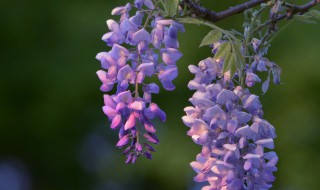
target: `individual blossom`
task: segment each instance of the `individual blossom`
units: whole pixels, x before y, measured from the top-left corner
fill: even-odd
[[[179,31],[184,31],[182,25],[170,19],[165,19],[160,15],[161,11],[159,7],[150,0],[135,0],[133,4],[128,3],[124,6],[118,7],[112,10],[112,15],[120,16],[120,21],[109,19],[106,23],[109,30],[102,38],[106,45],[111,47],[110,51],[98,53],[96,59],[100,61],[102,69],[97,72],[98,77],[102,83],[100,90],[104,92],[109,92],[116,87],[116,91],[114,95],[105,94],[103,110],[110,122],[110,128],[119,130],[119,140],[116,146],[121,148],[125,147],[124,153],[127,158],[126,163],[134,163],[138,157],[143,156],[149,159],[153,158],[151,152],[155,151],[151,144],[158,144],[159,140],[155,134],[156,130],[154,123],[155,118],[163,123],[166,119],[166,114],[157,104],[152,101],[152,94],[159,94],[160,88],[155,82],[147,83],[145,79],[148,77],[157,76],[164,89],[169,90],[174,90],[175,88],[173,81],[178,75],[178,70],[176,64],[183,54],[178,50],[179,44],[177,37]],[[134,9],[135,13],[131,14]]]

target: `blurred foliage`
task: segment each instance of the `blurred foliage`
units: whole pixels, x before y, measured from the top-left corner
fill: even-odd
[[[151,189],[155,190],[172,189],[176,190],[199,189],[192,180],[194,173],[188,165],[201,150],[186,134],[187,129],[180,120],[183,115],[183,108],[189,105],[188,99],[193,93],[186,88],[188,82],[192,77],[187,68],[188,64],[197,64],[201,59],[211,56],[209,48],[198,48],[202,38],[210,31],[207,27],[186,26],[186,33],[180,35],[180,45],[184,56],[179,62],[180,76],[175,82],[177,89],[173,92],[162,92],[153,99],[166,111],[168,118],[166,124],[157,127],[161,142],[152,161],[142,159],[135,165],[125,165],[121,150],[115,148],[118,133],[109,129],[108,122],[101,109],[103,103],[102,94],[99,90],[100,82],[94,73],[100,69],[100,63],[94,59],[96,53],[109,50],[100,39],[107,29],[104,21],[111,17],[110,12],[113,7],[125,4],[126,0],[112,1],[80,1],[41,1],[1,0],[0,5],[1,36],[0,67],[0,162],[16,160],[23,164],[32,188],[36,190],[68,190],[72,189],[85,190],[138,190]],[[277,36],[270,49],[269,58],[281,66],[283,70],[282,78],[283,84],[279,86],[272,85],[266,95],[260,96],[264,106],[265,116],[277,129],[276,149],[280,159],[278,166],[279,170],[276,174],[277,179],[273,189],[289,190],[318,189],[320,185],[318,178],[320,149],[320,128],[319,124],[320,104],[320,64],[319,60],[320,38],[320,24],[306,24],[295,21]],[[237,15],[218,23],[220,27],[228,29],[234,28],[241,31],[242,15]],[[240,1],[213,1],[203,0],[204,4],[217,10],[222,10]],[[255,93],[262,94],[261,89],[255,89]]]

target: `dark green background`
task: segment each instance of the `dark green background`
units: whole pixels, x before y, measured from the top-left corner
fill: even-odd
[[[94,59],[96,53],[109,50],[99,38],[108,31],[105,24],[113,7],[126,4],[126,0],[61,1],[41,1],[1,0],[0,5],[0,60],[0,164],[16,160],[24,165],[31,181],[32,190],[128,190],[173,190],[198,189],[192,179],[194,173],[188,165],[201,150],[186,134],[187,128],[182,124],[183,108],[190,105],[187,101],[192,94],[185,86],[192,77],[187,68],[188,64],[196,64],[202,59],[210,56],[210,48],[197,48],[202,38],[209,30],[205,27],[187,26],[187,32],[180,35],[181,50],[185,56],[178,62],[180,72],[179,77],[175,82],[177,89],[173,92],[162,92],[153,99],[167,112],[168,120],[164,125],[158,126],[158,135],[161,141],[152,161],[142,158],[134,165],[125,165],[121,150],[114,147],[117,141],[117,132],[109,129],[107,119],[101,110],[103,102],[102,94],[99,90],[100,82],[94,73],[100,69],[100,63]],[[320,24],[307,24],[296,21],[279,34],[273,43],[268,57],[283,68],[282,80],[283,84],[279,86],[271,85],[267,95],[261,96],[266,119],[274,125],[277,131],[276,150],[280,159],[274,189],[289,190],[319,189],[320,153],[320,60]],[[238,14],[217,24],[226,29],[234,28],[241,31],[242,16]],[[221,10],[240,2],[233,0],[217,1],[202,0],[210,7],[216,10]]]

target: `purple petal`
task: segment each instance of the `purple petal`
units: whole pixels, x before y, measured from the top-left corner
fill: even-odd
[[[130,163],[133,157],[133,154],[131,152],[128,156],[127,154],[127,159],[125,163],[127,164]]]
[[[277,67],[277,68],[272,69],[273,79],[274,84],[280,84],[280,81],[281,69]]]
[[[205,174],[201,173],[198,174],[198,175],[194,177],[194,181],[197,182],[203,182],[207,181],[207,176]]]
[[[244,165],[244,169],[247,171],[251,169],[252,163],[251,165],[251,160],[247,160]]]
[[[147,140],[151,143],[155,144],[159,144],[159,141],[157,137],[151,133],[146,133],[142,136],[145,136],[143,137],[147,139],[145,140]]]
[[[142,24],[142,20],[144,15],[144,13],[139,11],[135,13],[137,14],[136,15],[131,17],[129,20],[130,20],[136,24],[137,25],[141,25]]]
[[[142,154],[148,159],[152,159],[152,154],[150,152],[146,151]]]
[[[145,102],[141,101],[135,101],[133,102],[128,106],[129,108],[137,111],[141,111],[145,109],[146,105],[145,106]]]
[[[229,101],[234,102],[238,98],[235,93],[229,90],[226,90],[224,89],[218,94],[217,99],[217,104],[224,105]]]
[[[263,71],[267,71],[266,65],[264,61],[262,60],[260,60],[257,66],[257,70],[261,72]]]
[[[138,27],[135,23],[128,19],[126,19],[122,21],[120,25],[120,27],[122,32],[133,31],[137,31],[138,29]]]
[[[253,85],[257,82],[261,82],[261,79],[255,74],[251,72],[247,72],[245,82],[248,87],[250,87],[255,86]]]
[[[132,102],[132,96],[130,91],[124,91],[126,92],[122,92],[117,95],[115,99],[116,99],[116,102],[122,102],[128,104]]]
[[[238,121],[236,120],[230,120],[229,122],[228,120],[227,127],[227,128],[230,133],[234,133],[238,126]]]
[[[149,76],[149,77],[153,75],[155,71],[154,66],[155,65],[151,62],[149,63],[144,63],[140,64],[138,68],[137,67],[137,71],[140,71],[144,73],[144,75]]]
[[[249,126],[246,126],[239,128],[235,131],[235,135],[238,137],[247,137],[245,138],[250,139],[254,136],[253,135],[252,131]]]
[[[164,36],[164,40],[163,40],[166,47],[169,48],[179,48],[179,43],[177,37],[178,31],[176,27],[172,26],[170,26],[170,27],[167,34]]]
[[[122,147],[128,144],[130,137],[129,139],[129,134],[124,136],[118,141],[119,142],[115,145],[118,147]]]
[[[116,65],[118,63],[108,54],[110,53],[104,52],[100,52],[102,53],[98,53],[96,56],[96,59],[100,61],[103,68],[106,69],[110,69],[108,68],[112,65]]]
[[[119,60],[119,58],[123,57],[127,57],[129,56],[129,52],[126,48],[121,46],[117,44],[114,44],[110,52],[109,53],[113,59],[118,60]]]
[[[116,127],[120,126],[122,120],[121,119],[121,115],[118,115],[113,118],[110,128],[111,127],[113,129],[118,128]]]
[[[95,73],[99,76],[98,77],[102,83],[104,83],[108,82],[107,75],[107,73],[105,71],[101,70],[100,70]]]
[[[104,102],[105,106],[110,106],[108,107],[115,108],[116,106],[116,105],[113,99],[110,95],[105,94],[104,97]]]
[[[113,89],[114,85],[113,83],[109,84],[102,84],[100,88],[101,91],[103,92],[107,92]]]
[[[133,147],[129,146],[121,153],[123,154],[127,154],[132,148]]]
[[[246,137],[241,137],[239,141],[239,147],[240,149],[244,148],[244,145],[245,147],[247,140],[246,142]]]
[[[189,116],[183,116],[182,118],[183,122],[186,126],[191,127],[193,124],[195,119]]]
[[[172,81],[173,80],[177,77],[178,73],[177,67],[175,66],[171,67],[170,67],[160,73],[158,77],[159,77],[160,80],[168,80]]]
[[[120,81],[126,80],[133,81],[134,81],[135,75],[134,71],[133,71],[129,65],[127,65],[125,66],[118,71],[117,79]]]
[[[252,114],[254,115],[261,110],[262,106],[259,100],[259,97],[255,95],[251,94],[253,95],[251,95],[247,98],[243,100],[243,107],[247,110]]]
[[[226,115],[224,111],[217,105],[214,106],[206,110],[205,114],[203,116],[204,120],[209,121],[210,121],[214,118],[217,118],[225,120],[226,119]]]
[[[144,93],[145,92],[158,94],[160,89],[159,90],[159,86],[157,84],[153,83],[145,85],[144,84],[143,89]]]
[[[124,129],[127,130],[132,129],[135,125],[135,117],[133,113],[129,116],[129,117],[124,126]]]
[[[151,10],[153,10],[155,8],[151,0],[144,0],[144,5]]]
[[[270,159],[269,160],[269,161],[266,165],[266,167],[272,167],[276,166],[276,165],[278,161],[278,157],[276,156]]]
[[[275,157],[277,157],[277,155],[274,151],[270,151],[270,152],[265,153],[264,156],[265,159],[270,160]]]
[[[111,14],[114,15],[120,15],[130,11],[131,9],[132,8],[130,2],[129,4],[128,2],[126,6],[117,7],[112,10]]]
[[[197,66],[193,65],[189,65],[188,67],[189,71],[193,74],[198,74],[196,73],[200,72],[200,70]]]
[[[172,48],[167,48],[165,49],[161,49],[162,57],[162,58],[164,62],[165,63],[169,65],[171,65],[175,64],[177,60],[178,60],[182,57],[182,53],[176,49]]]
[[[190,165],[196,173],[200,173],[202,169],[202,167],[203,167],[201,163],[197,162],[193,161],[195,162],[191,162]]]
[[[145,76],[143,72],[139,72],[136,79],[136,82],[139,84],[143,83]]]
[[[195,119],[193,126],[191,128],[187,133],[189,136],[192,136],[192,138],[198,140],[196,139],[203,135],[207,134],[209,129],[208,125],[203,121],[199,119]]]
[[[148,108],[144,110],[144,115],[149,119],[155,119],[153,118],[158,117],[163,123],[166,119],[166,114],[156,105],[158,104],[153,103],[152,102]]]
[[[120,31],[120,27],[118,23],[115,21],[111,19],[108,19],[110,20],[106,20],[108,21],[106,22],[109,29],[110,30],[116,33]]]
[[[232,116],[236,118],[239,124],[244,124],[250,121],[252,117],[251,115],[245,112],[233,111],[232,114]]]
[[[133,155],[131,162],[133,165],[135,163],[137,159],[137,155]]]
[[[257,144],[267,148],[272,149],[274,148],[274,142],[272,138],[268,138],[270,139],[262,139],[255,142]]]
[[[152,38],[150,34],[144,29],[140,29],[140,30],[134,33],[132,38],[133,40],[134,41],[138,43],[139,42],[144,41],[148,43],[151,43]]]
[[[142,145],[140,143],[136,143],[136,150],[140,152],[142,151]]]
[[[135,6],[139,9],[141,9],[143,5],[144,1],[145,0],[135,0],[134,3]]]
[[[152,36],[152,42],[155,48],[160,48],[164,37],[164,30],[162,26],[157,25],[157,27],[153,30],[151,34]]]
[[[268,91],[269,86],[270,82],[270,78],[268,76],[268,78],[262,85],[262,90],[264,94]]]
[[[106,115],[111,119],[112,119],[117,115],[118,115],[115,109],[112,108],[108,106],[103,106],[103,111],[105,114]]]
[[[146,143],[144,143],[144,145],[146,148],[147,149],[153,152],[155,152],[155,149],[150,145]]]
[[[153,125],[153,124],[149,122],[145,122],[144,125],[145,128],[147,132],[151,133],[155,133],[156,131],[156,130]]]
[[[171,82],[173,81],[167,80],[162,80],[161,82],[164,89],[169,91],[173,91],[175,89],[175,85]]]
[[[110,68],[108,70],[107,76],[106,76],[108,80],[109,78],[110,82],[115,82],[117,76],[118,70],[116,66],[110,66]]]

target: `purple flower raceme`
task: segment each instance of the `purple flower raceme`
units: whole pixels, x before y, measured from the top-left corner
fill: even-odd
[[[202,151],[191,165],[197,175],[194,179],[197,182],[208,182],[209,184],[203,187],[202,190],[257,190],[270,189],[275,178],[273,174],[277,169],[276,164],[278,160],[277,154],[272,150],[274,147],[274,139],[276,135],[274,127],[263,118],[262,106],[258,96],[250,93],[248,89],[234,85],[232,78],[228,72],[222,75],[223,65],[223,60],[217,60],[209,58],[200,62],[198,66],[190,65],[189,70],[196,75],[194,79],[190,81],[188,87],[192,90],[197,90],[189,101],[194,105],[185,108],[186,115],[182,119],[186,126],[190,128],[187,134],[192,137],[194,142],[202,146]],[[246,73],[246,85],[249,87],[253,86],[255,82],[260,82],[260,79],[256,76],[252,70],[248,69]]]
[[[104,103],[103,110],[111,122],[111,129],[119,129],[119,140],[116,146],[121,147],[127,146],[123,153],[126,154],[127,159],[126,163],[134,163],[139,156],[143,155],[147,158],[151,159],[151,152],[155,150],[149,143],[158,144],[159,141],[155,134],[156,130],[151,120],[158,118],[163,123],[166,119],[166,115],[156,104],[152,102],[152,94],[158,94],[160,90],[158,85],[154,83],[148,84],[144,82],[144,78],[157,75],[164,89],[169,90],[175,90],[175,85],[171,82],[177,77],[178,71],[175,64],[183,54],[178,50],[179,44],[177,39],[178,31],[185,31],[181,24],[169,19],[164,19],[156,14],[161,10],[149,0],[135,0],[133,5],[129,3],[126,6],[114,8],[111,15],[120,15],[120,23],[110,19],[106,22],[110,32],[103,35],[102,39],[107,45],[112,47],[109,52],[100,52],[96,57],[101,63],[102,70],[98,70],[97,75],[102,83],[100,90],[104,92],[110,92],[116,85],[116,94],[112,95],[104,95]],[[137,9],[134,15],[129,14],[132,9]],[[138,92],[142,89],[143,93],[142,98]],[[133,93],[129,90],[134,88]],[[144,24],[142,20],[146,20]]]

